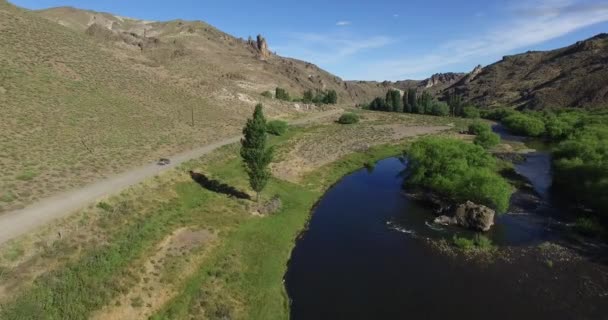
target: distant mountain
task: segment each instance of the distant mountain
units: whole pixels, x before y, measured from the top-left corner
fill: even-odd
[[[447,88],[440,93],[444,98],[451,94],[461,95],[466,100],[483,107],[504,106],[516,106],[533,109],[567,107],[608,107],[608,34],[600,34],[591,38],[558,50],[528,52],[521,54],[505,57],[500,61],[483,68],[478,68],[473,72]]]

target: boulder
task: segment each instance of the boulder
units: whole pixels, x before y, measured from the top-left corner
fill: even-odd
[[[477,231],[489,231],[494,222],[495,211],[485,206],[476,204],[470,201],[465,202],[467,203],[456,206],[454,210],[454,216],[451,217],[446,215],[442,215],[435,218],[434,223],[442,225],[456,225]]]
[[[454,217],[457,225],[467,228],[485,232],[490,230],[494,222],[495,211],[483,205],[479,205],[469,201],[456,207]]]

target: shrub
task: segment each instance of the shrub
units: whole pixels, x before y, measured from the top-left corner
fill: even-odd
[[[606,233],[604,229],[596,218],[581,217],[576,220],[574,228],[578,232],[585,235],[590,236],[600,236]]]
[[[480,121],[476,121],[468,126],[468,133],[474,135],[478,135],[482,132],[487,131],[492,131],[490,126],[486,123]]]
[[[473,119],[476,118],[480,118],[480,112],[478,108],[473,106],[465,106],[462,110],[462,117],[467,118]]]
[[[285,89],[277,87],[275,90],[275,95],[276,99],[282,100],[285,101],[291,101],[290,95],[289,94]]]
[[[273,94],[269,91],[265,91],[261,93],[261,95],[267,98],[273,98]]]
[[[269,121],[266,125],[266,130],[267,132],[276,136],[280,136],[284,134],[287,130],[288,126],[288,123],[284,121],[278,120],[272,120],[274,121]]]
[[[437,116],[445,116],[449,115],[450,109],[448,105],[444,102],[434,101],[431,107],[431,114]]]
[[[107,212],[108,212],[112,211],[112,207],[111,205],[107,203],[102,201],[97,204],[97,207]]]
[[[463,237],[459,237],[455,235],[453,237],[453,243],[459,248],[466,251],[471,250],[475,248],[475,245],[472,239],[470,239]]]
[[[487,130],[489,131],[483,131],[478,134],[474,139],[474,143],[481,146],[485,149],[489,149],[499,144],[500,142],[500,136],[491,131]]]
[[[465,237],[459,237],[456,235],[453,236],[453,242],[455,246],[465,251],[470,251],[475,250],[486,251],[493,250],[494,246],[491,240],[485,236],[480,234],[476,234],[471,240]]]
[[[339,118],[338,122],[342,124],[351,124],[358,123],[359,121],[359,117],[357,114],[351,113],[345,113]]]
[[[555,115],[551,113],[547,115],[545,121],[546,133],[549,138],[553,140],[561,140],[565,139],[569,137],[574,133],[576,129],[582,125],[583,119],[583,114],[574,111],[572,112],[562,112]]]
[[[545,131],[545,126],[544,122],[540,119],[536,117],[520,113],[516,113],[506,117],[502,119],[502,123],[511,131],[516,134],[535,137],[542,135]]]
[[[554,151],[554,187],[565,196],[590,208],[608,217],[608,170],[608,127],[604,124],[592,124],[577,132],[570,138],[560,143]]]
[[[506,180],[497,174],[496,160],[486,151],[482,147],[454,139],[434,137],[426,137],[414,142],[405,154],[409,157],[408,176],[406,185],[430,189],[456,202],[463,202],[469,200],[496,209],[499,213],[507,210],[512,189]]]
[[[499,121],[508,116],[518,113],[518,112],[512,109],[504,108],[496,108],[498,109],[487,110],[481,111],[480,114],[483,118],[492,120]]]

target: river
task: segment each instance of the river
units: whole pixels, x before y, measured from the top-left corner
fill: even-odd
[[[537,244],[563,238],[562,222],[554,218],[559,209],[552,205],[549,188],[551,182],[550,153],[541,151],[530,154],[525,161],[516,166],[516,171],[530,180],[537,194],[532,204],[517,205],[517,213],[501,215],[488,235],[500,248],[507,248],[500,258],[479,260],[460,254],[447,254],[431,244],[441,239],[450,240],[454,234],[471,235],[466,231],[456,228],[439,227],[432,224],[433,212],[403,195],[401,173],[408,163],[396,157],[379,161],[373,170],[362,169],[347,176],[329,190],[314,209],[308,228],[298,240],[292,253],[285,279],[286,287],[290,300],[292,319],[488,319],[606,319],[608,315],[608,270],[604,264],[557,251],[544,254]],[[514,196],[513,201],[530,202],[528,198]]]

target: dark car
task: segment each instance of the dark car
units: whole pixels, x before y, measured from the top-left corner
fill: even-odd
[[[170,159],[164,158],[160,158],[157,163],[158,165],[162,166],[170,164]]]

